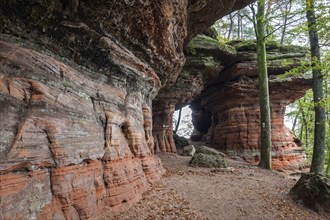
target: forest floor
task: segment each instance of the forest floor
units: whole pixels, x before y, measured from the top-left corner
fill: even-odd
[[[106,212],[99,217],[102,219],[116,219],[120,220],[125,219],[139,220],[146,219],[150,220],[163,219],[169,220],[176,219],[211,219],[209,220],[252,219],[309,219],[313,220],[322,219],[330,219],[330,216],[321,215],[295,203],[291,198],[288,193],[297,181],[277,172],[274,172],[261,169],[256,166],[252,166],[242,161],[228,160],[230,167],[226,169],[202,168],[188,166],[191,157],[186,157],[175,155],[161,154],[160,156],[166,171],[161,180],[154,184],[151,189],[143,195],[143,199],[128,210],[117,214]]]

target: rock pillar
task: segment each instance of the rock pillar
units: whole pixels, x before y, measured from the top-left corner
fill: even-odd
[[[175,109],[175,106],[173,102],[165,100],[166,101],[160,102],[153,102],[153,133],[155,144],[155,152],[161,152],[176,153],[176,148],[175,143],[173,137],[173,129],[172,120]]]
[[[206,137],[206,142],[212,146],[233,156],[238,156],[250,162],[255,163],[259,163],[260,147],[260,115],[258,95],[258,86],[257,79],[247,79],[243,77],[234,83],[223,85],[209,93],[200,99],[200,103],[194,103],[194,108],[200,113],[203,106],[212,113],[212,122],[208,129]],[[272,149],[273,169],[291,168],[296,169],[304,165],[305,155],[302,146],[298,145],[294,134],[284,124],[285,107],[305,91],[310,85],[310,81],[296,79],[286,82],[285,86],[276,80],[270,80],[270,97],[272,136]],[[208,120],[209,116],[202,114],[192,114],[197,116],[195,128],[198,130],[202,122]],[[292,95],[288,94],[288,89],[292,87],[297,87],[296,91],[292,91]]]

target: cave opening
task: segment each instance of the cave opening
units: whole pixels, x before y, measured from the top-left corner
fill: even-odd
[[[174,133],[178,135],[179,136],[184,137],[189,139],[192,134],[194,129],[192,119],[192,111],[188,105],[186,106],[180,108],[182,109],[178,109],[174,112],[172,120],[173,128]],[[180,112],[181,110],[181,114]]]
[[[211,154],[223,155],[218,150],[230,155],[254,161],[259,152],[259,112],[255,42],[251,41],[223,41],[210,30],[205,30],[218,19],[249,4],[253,0],[223,1],[127,1],[91,1],[61,0],[42,5],[39,1],[1,1],[0,50],[0,182],[3,189],[0,193],[0,219],[24,218],[31,219],[92,219],[105,208],[111,212],[127,209],[141,198],[143,193],[165,173],[161,158],[153,154],[161,152],[170,157],[168,161],[175,170],[178,164],[185,164],[183,172],[166,172],[183,180],[187,177],[186,166],[191,158],[176,157],[179,153],[173,135],[173,118],[178,119],[177,107],[184,106],[177,134],[190,139],[189,143],[197,147],[201,144],[217,149],[206,149]],[[268,45],[270,85],[274,139],[274,169],[299,168],[304,161],[302,149],[293,142],[293,135],[283,125],[285,106],[303,95],[307,88],[311,88],[311,81],[306,78],[277,78],[281,74],[306,61],[306,50],[301,47],[275,45]],[[184,213],[185,207],[172,204],[163,209],[156,203],[150,202],[154,209],[175,215]],[[208,191],[220,193],[229,191],[221,186],[233,188],[231,182],[209,181],[210,185],[218,187]],[[191,181],[191,188],[204,198],[215,198],[219,201],[224,201],[215,196],[206,196],[201,190],[205,188],[202,182]],[[171,188],[166,194],[158,190],[155,202],[164,203],[163,195],[176,201],[180,199]],[[223,172],[225,177],[238,174],[228,169]],[[221,173],[219,169],[207,170],[213,176]],[[176,163],[175,158],[183,159],[186,163]],[[201,175],[202,181],[211,175]],[[178,213],[170,210],[179,207]],[[156,189],[163,188],[157,182]],[[250,180],[251,175],[241,179]],[[212,204],[217,211],[220,206]]]

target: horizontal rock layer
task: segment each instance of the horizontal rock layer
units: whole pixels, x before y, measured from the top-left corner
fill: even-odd
[[[242,157],[246,160],[255,163],[259,162],[260,148],[260,127],[259,92],[258,88],[255,43],[251,42],[241,42],[235,45],[237,52],[235,57],[227,63],[224,70],[220,72],[217,78],[208,83],[201,95],[194,100],[191,105],[193,112],[193,122],[195,129],[191,139],[195,141],[204,140],[212,146],[228,153],[228,154]],[[296,144],[297,140],[294,135],[284,124],[285,107],[303,95],[307,89],[311,88],[312,81],[308,78],[300,77],[292,77],[282,78],[277,76],[295,67],[299,66],[301,61],[304,61],[307,52],[305,48],[297,47],[287,47],[275,45],[268,45],[269,48],[267,52],[268,57],[270,97],[271,108],[272,138],[272,146],[273,168],[276,169],[288,168],[296,169],[304,165],[305,155],[302,147]]]
[[[190,42],[186,50],[187,61],[175,85],[161,89],[154,102],[154,106],[161,105],[166,102],[170,102],[178,108],[189,103],[192,110],[192,121],[194,125],[194,130],[191,140],[196,141],[206,141],[209,145],[222,150],[229,154],[239,156],[250,162],[258,163],[260,153],[260,134],[258,76],[256,57],[256,45],[254,41],[234,41],[226,45],[204,35],[199,35]],[[305,61],[307,52],[306,48],[295,46],[281,46],[271,41],[267,46],[268,68],[272,117],[273,169],[291,168],[296,169],[304,165],[305,155],[302,147],[296,144],[297,140],[289,129],[285,127],[284,122],[285,107],[303,95],[307,89],[311,88],[311,79],[302,77],[294,77],[290,76],[285,78],[277,76],[301,65],[301,61]],[[155,124],[163,125],[162,133],[166,133],[165,130],[172,131],[168,127],[170,123],[166,123],[170,117],[157,117],[154,109],[154,118]],[[165,152],[174,152],[175,146],[165,147],[160,150]],[[173,143],[167,134],[167,143]],[[162,128],[162,126],[158,126],[158,130]]]
[[[116,54],[129,56],[131,73],[117,72],[121,78],[103,76],[97,73],[71,67],[56,59],[29,49],[25,49],[0,41],[0,98],[1,112],[0,161],[1,186],[0,219],[16,218],[75,219],[92,217],[104,206],[122,209],[137,201],[153,181],[159,179],[163,171],[159,158],[153,155],[152,119],[151,114],[151,95],[156,93],[159,78],[147,65],[140,71],[142,64],[133,54],[122,50],[116,43],[108,41],[114,57]]]
[[[154,156],[154,146],[152,114],[152,102],[160,88],[165,88],[174,84],[185,61],[184,48],[194,36],[205,30],[219,18],[252,2],[252,0],[226,1],[203,0],[147,1],[96,1],[76,0],[60,1],[56,0],[8,1],[0,1],[0,132],[0,176],[1,180],[0,197],[0,219],[37,219],[63,219],[90,218],[104,206],[120,209],[127,207],[139,198],[151,182],[159,178],[163,170],[158,157]],[[173,100],[168,100],[156,111],[161,120],[155,123],[155,137],[160,149],[170,149],[174,152],[170,137],[172,131],[167,128],[173,109]],[[165,114],[161,114],[161,108],[166,108]],[[197,83],[195,87],[201,90],[202,86]],[[165,132],[157,128],[166,128]],[[186,102],[193,99],[189,97]]]

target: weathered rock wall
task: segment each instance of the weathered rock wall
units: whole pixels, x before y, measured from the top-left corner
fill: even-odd
[[[221,16],[246,5],[251,1],[221,2],[223,11],[212,16],[202,16],[214,6],[215,1],[190,1],[184,0],[166,1],[108,1],[70,0],[66,1],[52,0],[14,1],[0,1],[0,132],[0,178],[1,182],[0,195],[0,219],[87,219],[93,217],[103,207],[110,207],[114,210],[125,208],[137,201],[152,182],[160,177],[163,170],[159,159],[154,154],[154,139],[152,135],[152,102],[160,88],[174,83],[185,61],[183,47],[190,37],[205,29]],[[187,26],[193,27],[195,19],[204,24],[193,30]],[[156,143],[163,144],[164,140],[156,138]],[[161,112],[166,107],[162,106],[157,111]],[[163,124],[157,122],[155,127]]]
[[[197,140],[206,139],[207,143],[214,147],[224,151],[231,155],[236,155],[241,157],[250,162],[258,162],[260,151],[260,126],[259,93],[258,88],[255,46],[252,42],[245,42],[245,44],[249,43],[252,45],[241,47],[242,43],[235,47],[238,51],[237,56],[225,70],[221,72],[216,80],[204,90],[201,96],[192,103],[192,110],[198,112],[193,114],[193,122],[195,127],[195,131],[192,138]],[[304,165],[305,155],[302,147],[298,145],[294,134],[284,124],[284,116],[286,106],[303,95],[307,89],[311,88],[311,79],[300,77],[279,78],[277,75],[282,74],[286,71],[300,65],[300,61],[304,60],[307,52],[304,48],[296,47],[285,47],[273,45],[269,45],[268,56],[269,77],[272,132],[272,149],[273,169],[290,168],[296,169]],[[205,129],[199,129],[209,122],[211,117],[212,123],[205,135]],[[208,115],[208,111],[212,112],[212,116]]]
[[[159,178],[163,170],[159,158],[153,155],[153,144],[151,130],[151,98],[149,92],[158,89],[154,85],[159,83],[158,77],[150,68],[148,73],[134,70],[142,75],[123,76],[117,81],[113,81],[116,87],[100,79],[96,80],[95,76],[101,74],[81,69],[75,69],[51,57],[28,49],[24,49],[8,43],[0,42],[0,51],[1,135],[0,139],[1,149],[1,192],[1,218],[42,218],[51,219],[64,218],[69,219],[88,218],[94,215],[104,206],[119,208],[126,206],[137,200],[153,181]],[[141,65],[133,55],[130,62]],[[93,74],[94,79],[89,75]],[[130,87],[125,86],[129,83]]]
[[[173,137],[173,132],[172,119],[175,109],[175,104],[168,100],[166,100],[162,102],[153,101],[153,118],[154,122],[153,127],[153,133],[155,144],[155,151],[156,153],[163,152],[172,153],[176,153],[176,148]]]
[[[226,63],[236,55],[236,49],[219,42],[218,40],[202,35],[197,35],[188,45],[185,51],[186,62],[175,84],[161,88],[153,103],[154,137],[160,140],[156,142],[156,148],[163,152],[175,152],[176,148],[173,139],[172,116],[176,108],[179,108],[186,105],[198,97],[205,87],[209,83],[216,79],[220,71],[224,69]],[[162,145],[157,143],[161,143],[165,139],[168,147],[157,147]],[[171,110],[167,107],[163,107],[171,105]]]
[[[208,108],[212,112],[213,122],[208,131],[206,142],[226,152],[231,155],[236,155],[241,157],[250,162],[259,162],[260,136],[260,115],[257,80],[249,80],[247,83],[242,80],[223,88],[218,93],[213,95],[218,98],[217,103],[208,103],[207,106],[213,106]],[[299,168],[303,163],[305,159],[303,148],[295,143],[295,135],[284,124],[284,120],[285,108],[290,102],[278,93],[287,92],[286,90],[281,90],[270,83],[271,116],[272,134],[272,149],[273,169],[288,168]],[[289,82],[286,82],[288,88],[293,87],[299,91],[299,82],[295,81],[293,85]],[[310,86],[310,82],[300,81],[301,89]],[[238,94],[245,94],[246,96],[238,97]],[[225,99],[225,97],[231,97],[230,100]],[[235,99],[235,102],[229,101]],[[282,97],[278,99],[276,96]]]

